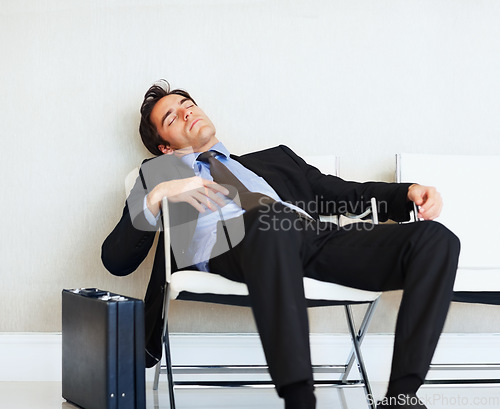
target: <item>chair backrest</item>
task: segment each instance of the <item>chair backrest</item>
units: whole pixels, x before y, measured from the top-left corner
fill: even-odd
[[[128,197],[133,187],[136,180],[139,176],[139,167],[135,168],[129,172],[125,178],[124,184],[125,190],[125,197]]]
[[[498,268],[500,264],[500,241],[498,235],[500,231],[500,220],[497,215],[497,207],[500,202],[500,190],[497,185],[500,174],[500,156],[437,155],[425,154],[398,154],[397,160],[396,178],[398,182],[412,182],[436,187],[443,197],[444,205],[441,216],[437,220],[452,230],[461,240],[461,253],[458,267],[465,268]]]

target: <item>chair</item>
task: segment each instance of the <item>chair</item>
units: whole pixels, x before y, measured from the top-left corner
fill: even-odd
[[[453,301],[500,305],[500,260],[498,249],[498,232],[500,228],[500,221],[488,207],[496,207],[500,200],[500,193],[497,186],[500,169],[500,156],[401,154],[396,156],[396,178],[398,182],[414,182],[437,187],[443,197],[444,207],[438,221],[450,228],[461,240],[461,251],[455,284]],[[500,369],[500,363],[489,364],[432,364],[430,370],[479,369]],[[478,380],[430,380],[425,383],[470,383]],[[498,383],[498,379],[482,379],[479,381]],[[474,218],[474,214],[479,214],[480,218]]]
[[[170,260],[170,233],[167,227],[169,218],[167,201],[164,197],[162,207],[163,211],[166,263],[166,286],[163,315],[164,319],[163,341],[165,352],[166,366],[157,363],[153,390],[158,388],[160,374],[167,373],[171,409],[175,409],[174,385],[200,385],[237,386],[259,384],[264,382],[249,380],[250,376],[240,381],[175,381],[174,374],[195,374],[210,373],[227,374],[235,371],[244,376],[267,372],[267,367],[258,365],[238,366],[205,366],[201,365],[189,367],[172,365],[170,350],[168,323],[170,300],[182,300],[208,302],[241,306],[249,306],[248,290],[245,284],[232,281],[216,274],[197,271],[179,271],[172,274]],[[345,364],[313,366],[314,373],[342,374],[340,379],[316,381],[316,384],[322,383],[344,385],[362,384],[365,390],[369,407],[376,409],[372,398],[372,393],[360,347],[381,293],[350,288],[309,278],[304,278],[305,292],[309,307],[338,305],[344,306],[347,322],[352,342],[352,349]],[[353,304],[368,304],[367,309],[359,329],[356,329],[351,309]],[[336,163],[335,157],[329,156],[306,158],[309,163],[314,162],[321,165]],[[361,376],[359,380],[347,380],[355,359]],[[378,222],[376,212],[370,210],[355,218],[366,217],[371,211],[374,224]],[[376,208],[376,201],[372,198],[372,210]],[[337,173],[336,169],[331,173]]]

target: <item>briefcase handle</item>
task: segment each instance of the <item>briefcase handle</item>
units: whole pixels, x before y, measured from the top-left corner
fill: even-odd
[[[79,294],[87,297],[96,298],[108,295],[107,291],[100,290],[97,288],[81,288],[83,289],[79,289]]]

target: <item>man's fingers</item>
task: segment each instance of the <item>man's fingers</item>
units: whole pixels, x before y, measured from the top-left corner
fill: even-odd
[[[218,206],[223,207],[227,204],[226,203],[223,197],[208,188],[206,188],[205,193],[206,196],[211,200],[217,204]]]
[[[225,187],[212,181],[204,179],[202,179],[204,186],[205,186],[215,192],[218,192],[224,194],[222,195],[227,195],[229,194],[229,190]]]
[[[208,208],[213,211],[217,210],[217,207],[215,203],[211,200],[210,199],[208,195],[207,196],[208,190],[205,188],[201,189],[199,189],[194,192],[193,193],[193,197],[202,205]]]
[[[440,194],[433,186],[425,186],[414,184],[409,187],[408,195],[408,199],[414,202],[419,208],[418,217],[427,220],[432,220],[436,218],[440,215],[442,207],[442,199]]]
[[[420,206],[419,211],[420,217],[421,217],[427,220],[433,220],[439,216],[441,212],[442,208],[442,200],[439,194],[432,197],[427,198],[423,206]]]
[[[194,194],[195,198],[208,208],[213,211],[217,210],[217,207],[224,207],[226,204],[224,197],[220,196],[219,193],[214,193],[209,187],[205,187],[197,190]]]
[[[184,201],[188,203],[201,213],[203,213],[205,212],[205,208],[201,205],[199,201],[197,200],[192,196],[187,196]]]
[[[217,194],[219,193],[214,193],[210,188],[206,187],[201,187],[190,193],[205,206],[214,211],[217,209],[217,205],[221,207],[225,206],[226,204],[223,198]]]
[[[431,218],[435,212],[433,210],[435,209],[435,205],[433,204],[427,204],[424,206],[420,206],[419,209],[419,214],[421,218],[427,219],[431,219]]]

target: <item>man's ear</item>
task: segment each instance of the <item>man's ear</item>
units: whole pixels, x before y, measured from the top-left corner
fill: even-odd
[[[164,154],[173,154],[174,150],[169,146],[171,145],[158,145],[158,149]]]

